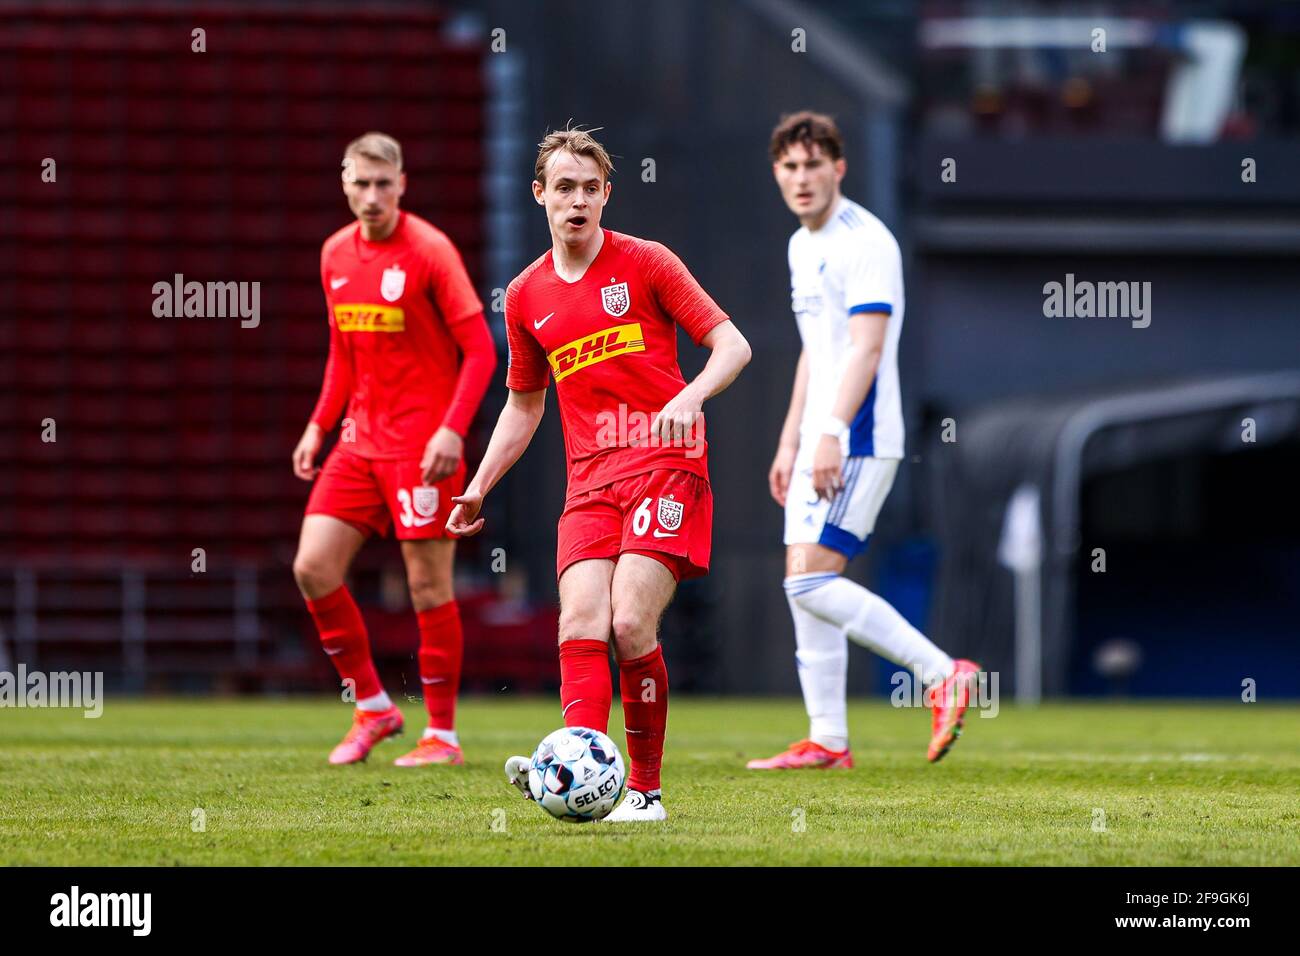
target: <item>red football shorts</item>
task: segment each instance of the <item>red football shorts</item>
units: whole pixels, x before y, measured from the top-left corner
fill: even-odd
[[[366,534],[386,535],[390,525],[395,525],[395,537],[400,540],[420,540],[450,538],[444,529],[454,505],[450,499],[464,490],[465,466],[463,460],[455,473],[433,486],[424,485],[418,459],[388,460],[366,459],[336,447],[330,455],[315,482],[305,509],[306,514],[325,514],[350,523]]]
[[[557,578],[576,561],[601,558],[615,560],[623,553],[639,553],[662,562],[678,580],[707,574],[711,548],[712,496],[708,480],[694,474],[672,469],[660,469],[619,480],[568,499],[558,525]]]

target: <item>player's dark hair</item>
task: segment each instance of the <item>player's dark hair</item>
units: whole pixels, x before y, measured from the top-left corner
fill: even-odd
[[[805,110],[783,115],[772,132],[769,149],[772,161],[777,163],[783,154],[795,144],[802,144],[811,154],[814,145],[820,148],[821,152],[832,160],[843,158],[843,138],[833,118],[828,115]]]

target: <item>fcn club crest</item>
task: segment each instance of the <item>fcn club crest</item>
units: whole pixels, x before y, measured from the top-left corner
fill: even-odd
[[[684,504],[671,499],[658,498],[658,520],[661,527],[667,531],[675,531],[680,527],[684,512]]]
[[[383,272],[381,282],[381,294],[386,301],[394,302],[400,299],[404,290],[406,275],[400,266],[394,265]]]
[[[630,309],[630,299],[627,282],[624,282],[602,288],[601,291],[603,308],[610,316],[621,317]]]
[[[439,491],[437,487],[431,486],[418,486],[413,489],[413,509],[418,516],[426,518],[434,516],[437,512],[439,500]]]

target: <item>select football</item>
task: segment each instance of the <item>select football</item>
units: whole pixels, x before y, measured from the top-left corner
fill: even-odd
[[[587,728],[567,727],[551,733],[540,742],[532,757],[528,779],[530,791],[535,801],[553,817],[570,822],[587,822],[601,819],[612,811],[621,797],[625,780],[625,769],[622,756],[614,742],[604,733]]]

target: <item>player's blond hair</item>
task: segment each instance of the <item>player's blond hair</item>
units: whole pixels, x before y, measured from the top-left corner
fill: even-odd
[[[376,161],[389,163],[395,166],[398,170],[402,170],[402,151],[399,142],[393,137],[381,132],[373,131],[366,133],[350,142],[344,152],[343,161],[345,165],[350,158],[363,157]]]
[[[535,166],[535,177],[544,187],[546,183],[545,172],[550,159],[557,152],[563,150],[575,156],[592,158],[600,171],[603,180],[608,181],[614,169],[610,156],[604,146],[592,136],[590,131],[579,128],[566,127],[565,129],[552,131],[546,134],[538,145],[539,150]]]

